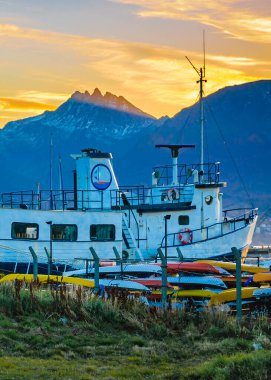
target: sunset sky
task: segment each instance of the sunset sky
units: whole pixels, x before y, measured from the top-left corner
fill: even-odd
[[[38,114],[46,110],[52,110],[67,99],[75,90],[92,92],[96,86],[103,92],[109,91],[117,95],[122,95],[138,107],[157,117],[167,115],[172,116],[184,107],[194,103],[198,95],[197,75],[185,58],[186,54],[197,68],[202,65],[202,34],[205,29],[206,43],[207,84],[204,91],[207,95],[224,86],[271,78],[271,0],[263,0],[91,0],[0,0],[0,47],[1,51],[0,70],[0,128],[10,121]]]

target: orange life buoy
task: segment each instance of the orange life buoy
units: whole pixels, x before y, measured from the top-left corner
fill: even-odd
[[[167,190],[167,197],[169,201],[171,201],[178,200],[179,198],[179,192],[178,190],[174,188],[171,188]]]
[[[193,232],[188,228],[183,229],[185,230],[180,231],[180,234],[179,232],[178,237],[182,245],[184,245],[191,244],[193,239]],[[188,234],[188,239],[183,239],[183,234]]]

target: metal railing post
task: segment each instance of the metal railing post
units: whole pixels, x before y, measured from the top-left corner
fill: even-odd
[[[33,248],[30,245],[29,249],[31,254],[33,258],[33,277],[35,281],[37,280],[38,270],[38,259],[36,254]]]
[[[236,317],[237,323],[240,323],[242,319],[242,286],[241,267],[241,251],[236,248],[237,247],[232,247],[231,249],[234,256],[236,260]]]
[[[161,260],[162,278],[162,305],[163,309],[166,309],[167,305],[167,262],[166,257],[165,257],[161,248],[158,248],[157,251],[159,256]]]
[[[179,261],[182,262],[184,261],[184,258],[182,253],[179,247],[176,248],[178,255]]]
[[[94,285],[95,293],[98,293],[99,289],[99,258],[96,252],[93,247],[90,247],[89,249],[93,257],[94,261]]]
[[[120,255],[116,247],[114,245],[113,250],[116,257],[116,260],[118,261],[122,260],[121,259]]]

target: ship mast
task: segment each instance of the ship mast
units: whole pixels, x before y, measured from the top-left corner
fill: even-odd
[[[197,73],[198,74],[200,79],[196,82],[200,84],[199,102],[200,106],[200,167],[203,172],[204,168],[204,110],[203,99],[204,97],[203,84],[208,81],[205,78],[205,35],[203,31],[203,65],[204,66],[199,69],[198,70],[187,56],[186,57],[186,58],[193,68]]]

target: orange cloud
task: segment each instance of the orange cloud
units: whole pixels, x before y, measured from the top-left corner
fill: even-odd
[[[136,13],[142,17],[154,17],[196,21],[206,25],[212,26],[236,38],[244,40],[267,43],[271,42],[271,4],[270,0],[262,0],[258,1],[248,0],[194,0],[192,1],[184,0],[112,0],[111,1],[124,4],[131,4],[139,6],[140,10]]]

